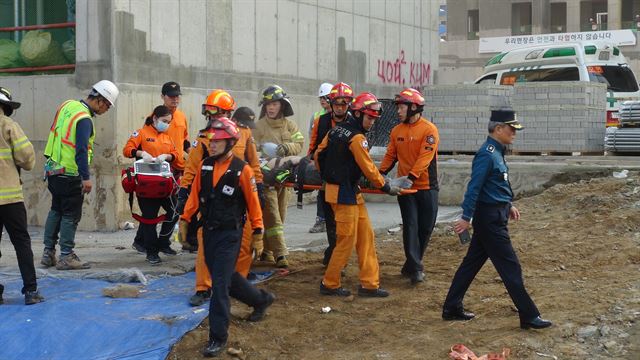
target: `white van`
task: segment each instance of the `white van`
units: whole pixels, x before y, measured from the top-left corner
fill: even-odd
[[[521,48],[501,53],[489,60],[485,66],[485,74],[475,81],[476,84],[485,83],[504,85],[512,85],[517,82],[546,81],[590,81],[608,84],[606,126],[619,126],[619,120],[618,108],[621,102],[629,100],[640,100],[640,93],[637,80],[618,47],[610,43],[596,42],[584,43],[568,43]]]

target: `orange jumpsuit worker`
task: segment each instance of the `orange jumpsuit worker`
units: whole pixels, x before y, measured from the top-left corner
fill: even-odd
[[[166,161],[171,163],[180,155],[166,132],[172,119],[170,109],[163,105],[155,107],[152,115],[147,118],[144,127],[132,134],[123,149],[123,155],[128,158],[142,159],[146,162]],[[161,206],[165,211],[169,220],[162,222],[160,237],[170,234],[177,220],[174,216],[173,205],[175,203],[174,194],[166,198],[147,198],[137,197],[142,216],[147,219],[152,219],[158,216],[158,212]],[[162,244],[156,231],[156,224],[146,224],[141,222],[140,227],[147,255],[147,261],[153,265],[159,264],[161,260],[157,253],[161,250]]]
[[[308,154],[312,160],[319,145],[331,129],[338,123],[345,121],[349,116],[349,104],[353,101],[354,95],[352,88],[345,83],[339,82],[330,89],[328,97],[331,111],[315,119],[312,128]],[[323,265],[328,264],[336,242],[336,225],[333,212],[331,205],[324,201],[325,196],[325,192],[322,188],[318,193],[317,202],[318,209],[322,209],[323,220],[327,236],[328,245],[324,252]]]
[[[226,117],[213,120],[206,136],[210,138],[209,149],[210,156],[203,160],[192,184],[192,191],[189,196],[182,219],[188,223],[196,212],[200,213],[204,238],[202,247],[213,284],[209,310],[209,340],[203,354],[208,357],[215,356],[225,350],[227,342],[230,312],[229,295],[254,308],[247,321],[260,321],[265,315],[267,309],[275,299],[274,295],[264,290],[259,290],[250,284],[244,277],[234,270],[240,246],[244,223],[250,223],[250,230],[256,240],[260,242],[263,232],[262,213],[253,172],[246,162],[233,155],[231,150],[240,136],[236,125]]]
[[[439,140],[438,129],[434,124],[421,116],[425,103],[424,98],[420,92],[411,88],[406,88],[397,95],[395,100],[399,118],[401,122],[392,129],[386,153],[380,165],[380,173],[386,174],[398,163],[397,176],[407,176],[412,188],[417,192],[397,197],[403,223],[403,243],[406,260],[401,270],[401,274],[409,278],[413,286],[424,281],[423,265],[422,260],[436,222],[438,205],[437,155]]]
[[[178,109],[181,99],[181,91],[178,83],[172,81],[164,84],[161,90],[161,97],[163,104],[171,110],[172,119],[166,134],[170,137],[179,154],[179,155],[172,163],[172,170],[176,179],[179,181],[184,169],[186,152],[190,149],[190,145],[186,115]],[[173,228],[170,233],[160,238],[161,251],[168,255],[176,255],[177,253],[170,247]],[[136,234],[132,247],[139,252],[145,252],[141,228],[139,228]]]
[[[363,197],[359,190],[358,183],[363,175],[376,187],[393,196],[400,194],[400,188],[387,184],[371,159],[365,134],[372,126],[380,111],[380,104],[372,93],[364,93],[358,96],[361,104],[353,113],[353,117],[335,126],[324,139],[317,150],[316,163],[325,184],[325,201],[331,204],[335,215],[337,240],[326,271],[320,286],[320,293],[324,295],[339,296],[348,296],[352,293],[341,286],[341,271],[346,265],[355,246],[358,256],[360,285],[358,291],[359,296],[374,297],[387,297],[389,293],[379,287],[379,266],[375,248],[374,233],[368,216]]]
[[[262,193],[262,175],[255,145],[249,127],[239,129],[239,138],[232,149],[234,155],[248,162],[255,174],[258,190]],[[195,266],[196,278],[196,292],[190,299],[190,304],[194,306],[202,305],[210,296],[212,286],[202,247],[202,233],[198,230],[198,249]],[[201,160],[209,156],[208,146],[210,142],[206,135],[206,129],[198,137],[190,153],[181,182],[181,192],[186,192],[192,182]],[[227,116],[235,107],[235,100],[225,90],[214,90],[208,97],[203,107],[203,113],[209,120],[209,124],[216,119]],[[252,239],[250,226],[247,221],[243,234],[241,248],[235,270],[246,277],[249,272],[252,261]],[[255,247],[260,251],[263,247],[262,243],[258,242]],[[182,233],[187,225],[181,221]],[[183,239],[187,236],[181,236]]]

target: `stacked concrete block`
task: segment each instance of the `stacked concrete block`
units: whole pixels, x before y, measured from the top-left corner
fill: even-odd
[[[430,119],[438,126],[440,137],[440,152],[475,152],[485,140],[487,135],[487,123],[492,109],[511,107],[509,101],[513,92],[513,87],[485,84],[477,85],[438,85],[425,88],[425,116]]]
[[[487,123],[492,109],[513,108],[527,130],[518,133],[518,139],[511,149],[516,152],[539,152],[544,153],[563,152],[596,152],[603,151],[605,117],[606,85],[583,82],[547,82],[545,83],[525,83],[512,86],[504,86],[484,84],[462,85],[440,85],[427,87],[424,92],[426,102],[424,115],[438,126],[440,134],[440,152],[475,152],[487,137]]]
[[[515,84],[511,101],[513,108],[526,129],[518,134],[518,139],[512,150],[520,152],[602,152],[605,126],[606,85],[584,82],[549,82],[547,83],[537,83]]]

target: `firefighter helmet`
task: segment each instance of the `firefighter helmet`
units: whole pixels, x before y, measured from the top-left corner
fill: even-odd
[[[236,108],[236,103],[234,99],[227,91],[220,89],[215,89],[208,95],[206,99],[204,104],[202,104],[202,114],[206,116],[213,115],[217,114],[220,110],[231,112]]]
[[[347,84],[343,82],[339,82],[333,86],[328,96],[331,102],[333,102],[339,98],[346,98],[349,103],[353,100],[353,91],[351,87]]]
[[[382,104],[380,103],[375,95],[369,92],[363,92],[356,97],[352,103],[350,107],[352,111],[359,111],[369,116],[376,118],[380,117],[382,110]]]

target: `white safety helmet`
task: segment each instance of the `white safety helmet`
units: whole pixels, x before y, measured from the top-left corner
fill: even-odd
[[[92,90],[96,92],[110,102],[113,107],[116,100],[119,95],[119,91],[116,85],[112,82],[108,80],[102,80],[93,85]]]
[[[333,86],[332,84],[328,83],[324,83],[319,87],[318,96],[319,97],[324,97],[329,95]]]

